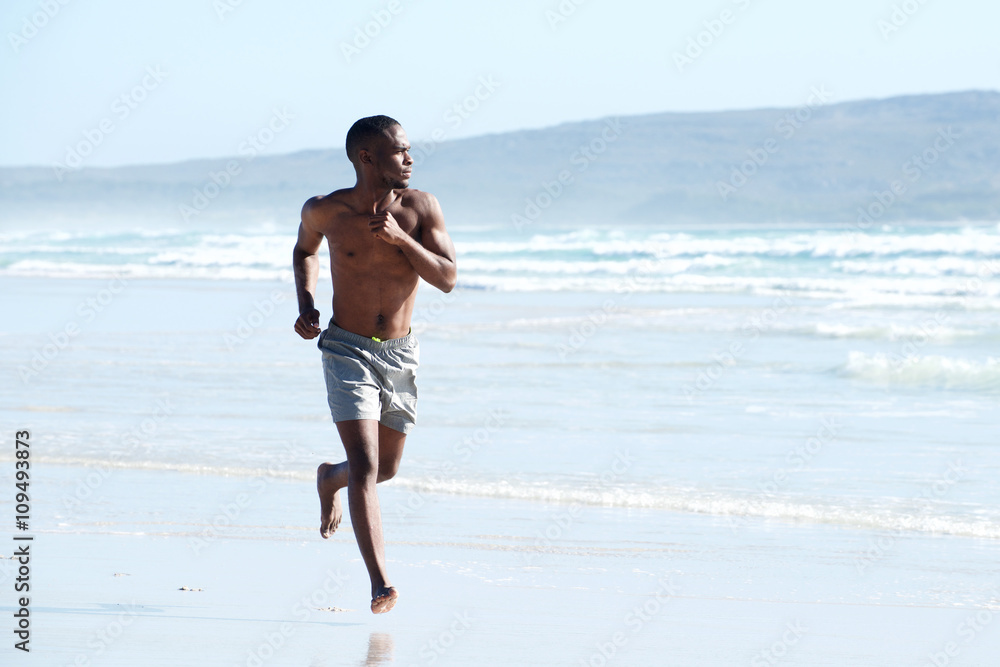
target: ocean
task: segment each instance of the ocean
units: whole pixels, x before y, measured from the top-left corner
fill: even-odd
[[[1000,512],[1000,224],[948,224],[730,226],[526,229],[453,226],[460,280],[450,295],[422,284],[412,327],[422,342],[418,426],[408,439],[399,475],[382,489],[389,540],[411,517],[433,516],[453,539],[516,539],[531,567],[577,549],[595,567],[615,568],[605,550],[619,545],[640,561],[657,544],[664,552],[648,561],[648,571],[684,577],[671,530],[702,535],[714,559],[740,558],[749,570],[768,553],[732,555],[744,539],[775,539],[804,549],[820,533],[837,554],[822,552],[863,585],[823,588],[824,600],[941,604],[994,604]],[[95,524],[142,532],[144,521],[181,535],[211,521],[215,509],[177,499],[172,516],[140,517],[135,507],[105,500],[121,470],[218,477],[236,485],[268,478],[310,489],[318,462],[344,458],[327,409],[318,349],[292,332],[296,309],[290,264],[295,228],[272,225],[241,232],[232,228],[0,233],[0,280],[5,317],[0,340],[6,378],[0,389],[0,414],[7,428],[32,428],[37,465],[78,470],[53,487],[41,525],[54,532],[85,532]],[[283,516],[274,511],[236,534],[282,539],[291,525],[312,529],[318,507]],[[863,579],[896,561],[931,571],[926,580]],[[324,322],[330,315],[329,261],[323,254],[318,302]],[[763,597],[800,599],[792,588],[765,587]],[[530,567],[511,577],[538,577]],[[498,517],[498,525],[482,526],[483,517]],[[947,574],[957,558],[962,573]]]
[[[1000,538],[1000,491],[994,482],[1000,461],[1000,275],[1000,226],[957,224],[884,226],[876,230],[798,226],[664,230],[591,228],[544,233],[506,228],[454,230],[460,269],[458,289],[445,295],[423,284],[413,323],[424,349],[420,421],[398,483],[415,489],[452,494],[748,516]],[[0,274],[8,301],[29,298],[17,288],[25,284],[55,301],[4,328],[5,406],[56,404],[46,419],[63,421],[45,452],[53,460],[142,467],[256,471],[273,456],[276,440],[287,444],[295,461],[311,461],[308,441],[334,439],[319,383],[318,352],[291,332],[294,298],[289,261],[294,232],[169,231],[4,233],[0,241]],[[162,396],[192,411],[130,444],[116,437]],[[175,317],[176,329],[158,315],[175,309],[198,314],[204,327]],[[132,305],[132,286],[156,295],[151,303]],[[329,317],[329,286],[321,281],[320,308]],[[323,253],[321,278],[328,276],[328,257]]]

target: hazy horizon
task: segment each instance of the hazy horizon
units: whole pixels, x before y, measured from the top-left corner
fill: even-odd
[[[547,130],[567,125],[600,121],[614,117],[640,117],[666,115],[706,115],[787,109],[792,110],[804,105],[788,106],[759,106],[744,108],[692,110],[666,110],[632,114],[612,115],[566,120],[546,125],[521,127],[456,137],[446,137],[440,141],[435,141],[432,136],[416,137],[408,130],[407,133],[413,145],[428,144],[441,144],[453,141],[470,140],[497,135]],[[105,165],[84,165],[83,168],[110,169],[134,167],[178,165],[193,162],[221,160],[237,156],[238,150],[229,153],[216,155],[202,155],[172,160],[139,162]],[[906,93],[890,95],[882,97],[868,97],[856,99],[838,99],[823,106],[834,107],[838,105],[862,102],[879,102],[902,98],[971,93],[993,93],[1000,94],[1000,88],[995,89],[972,89],[917,93]],[[266,153],[268,157],[288,156],[313,151],[335,151],[344,149],[344,142],[341,138],[338,143],[299,148],[286,151],[277,151]],[[14,169],[53,168],[53,163],[15,164],[0,164],[0,169]],[[407,124],[401,119],[397,119],[405,129]]]
[[[98,167],[169,163],[234,155],[246,137],[265,128],[276,109],[292,118],[260,152],[280,154],[339,146],[350,123],[362,116],[383,112],[401,120],[413,141],[466,138],[614,116],[784,108],[802,105],[813,86],[825,86],[841,101],[1000,88],[992,28],[1000,17],[1000,7],[980,0],[962,0],[951,4],[850,1],[833,6],[807,6],[790,1],[727,0],[712,8],[633,1],[610,6],[573,0],[456,7],[440,1],[381,0],[342,6],[268,6],[232,0],[183,0],[169,6],[137,6],[116,0],[98,5],[14,0],[0,12],[6,44],[0,51],[8,98],[23,101],[0,110],[0,166],[50,165],[63,160],[73,147],[93,137],[84,165]]]

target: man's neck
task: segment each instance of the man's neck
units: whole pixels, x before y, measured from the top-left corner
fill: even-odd
[[[387,188],[383,185],[376,187],[359,181],[354,188],[356,195],[356,202],[360,210],[371,212],[378,210],[382,210],[394,201],[393,192],[393,188]]]

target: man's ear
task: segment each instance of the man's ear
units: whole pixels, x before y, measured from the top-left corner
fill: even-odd
[[[359,149],[359,162],[363,164],[372,164],[373,160],[373,156],[371,152],[367,149]]]

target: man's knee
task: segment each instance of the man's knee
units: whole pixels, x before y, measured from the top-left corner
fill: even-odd
[[[397,472],[399,467],[399,459],[392,459],[394,460],[380,462],[378,473],[378,482],[386,481],[393,478]]]
[[[368,482],[375,477],[378,471],[378,466],[374,458],[363,456],[358,456],[349,462],[348,472],[349,476],[349,481],[356,483],[364,483]]]

